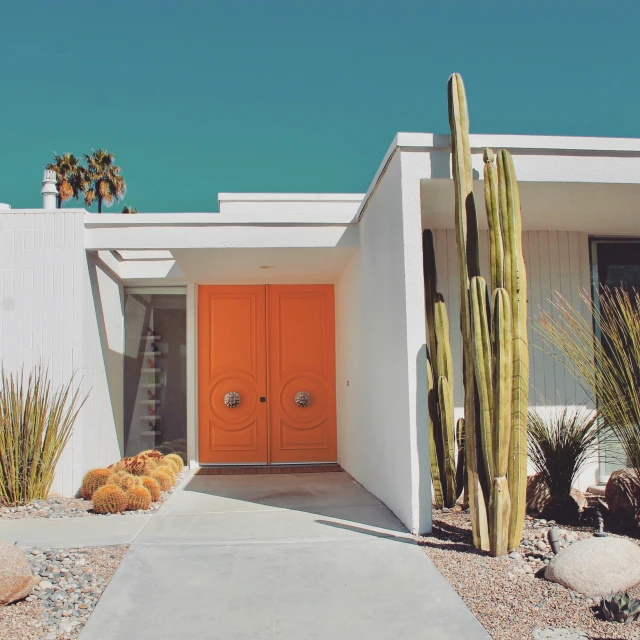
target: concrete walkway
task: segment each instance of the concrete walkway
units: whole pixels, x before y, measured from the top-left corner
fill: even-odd
[[[489,636],[391,512],[345,473],[247,476],[195,476],[183,484],[157,514],[150,518],[131,546],[80,637],[84,640],[119,640],[123,638],[170,640],[187,636],[213,640],[387,640],[404,637],[438,640],[489,640]]]

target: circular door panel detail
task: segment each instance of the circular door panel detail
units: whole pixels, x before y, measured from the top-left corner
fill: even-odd
[[[315,376],[306,374],[297,374],[282,382],[280,396],[280,401],[283,412],[300,428],[313,427],[319,419],[324,419],[327,403],[327,397],[324,381],[320,380]],[[301,390],[307,393],[311,401],[307,404],[299,404],[296,400]]]
[[[221,426],[240,427],[249,419],[253,417],[258,399],[254,389],[255,381],[248,380],[238,377],[225,377],[215,381],[209,394],[209,403],[212,414],[221,421]],[[237,394],[241,400],[236,404],[232,402],[228,404],[229,394]]]

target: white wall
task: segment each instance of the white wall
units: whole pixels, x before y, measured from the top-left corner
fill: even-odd
[[[407,198],[412,185],[405,194],[403,168],[398,154],[390,163],[369,203],[366,215],[360,223],[360,251],[350,262],[336,284],[337,334],[337,364],[339,455],[341,465],[369,490],[382,500],[411,531],[427,532],[431,525],[428,437],[426,427],[426,370],[424,308],[421,267],[412,259],[420,242],[419,181],[415,181],[412,205],[415,211],[408,211]]]
[[[104,396],[105,380],[105,365],[93,327],[95,314],[89,293],[89,271],[84,245],[84,211],[68,209],[61,211],[8,210],[0,212],[0,269],[1,275],[0,350],[2,365],[7,372],[29,371],[40,362],[49,368],[54,387],[64,383],[77,371],[76,382],[85,392],[92,387],[89,401],[78,418],[74,432],[58,466],[52,492],[69,496],[77,491],[84,471],[95,463],[114,459],[112,455],[117,449],[114,421],[109,419],[112,411]]]
[[[589,319],[589,312],[580,297],[580,291],[590,292],[589,234],[579,232],[553,231],[529,231],[523,233],[523,252],[527,268],[528,286],[529,349],[530,367],[529,390],[529,405],[539,409],[587,404],[588,399],[584,391],[562,364],[548,352],[535,328],[536,318],[543,311],[555,313],[551,302],[554,292],[558,292]],[[455,232],[450,230],[434,230],[438,276],[438,289],[445,298],[451,322],[451,344],[454,363],[454,393],[457,417],[463,416],[463,394],[461,365],[462,351],[461,336],[457,319],[460,311],[457,254]],[[597,459],[578,478],[577,488],[584,489],[591,484],[597,484],[598,474]],[[488,232],[480,232],[480,239],[483,275],[488,278],[489,274],[488,251]]]

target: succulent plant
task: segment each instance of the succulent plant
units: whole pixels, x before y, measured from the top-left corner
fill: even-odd
[[[157,480],[149,476],[142,476],[142,485],[150,491],[152,501],[155,502],[160,499],[161,489],[159,484]]]
[[[151,473],[151,477],[157,481],[162,491],[166,491],[172,488],[175,482],[175,475],[172,470],[168,467],[163,467],[155,470]]]
[[[84,477],[82,482],[81,491],[82,497],[86,500],[91,500],[94,491],[106,484],[111,473],[110,469],[102,468],[96,468],[87,472]]]
[[[133,487],[126,492],[126,495],[128,500],[127,509],[132,511],[141,510],[148,510],[151,505],[152,499],[150,491],[144,485],[139,485]]]
[[[113,484],[107,484],[97,489],[92,496],[94,512],[99,514],[114,513],[119,513],[127,509],[128,501],[127,495],[123,489]]]
[[[140,476],[135,476],[131,474],[123,469],[119,469],[111,473],[108,479],[108,483],[116,485],[126,491],[130,489],[131,487],[139,485],[142,483]]]
[[[166,456],[162,459],[157,461],[157,468],[167,468],[171,470],[176,475],[180,470],[177,462],[173,459]]]
[[[525,516],[527,469],[526,431],[528,376],[526,273],[522,252],[519,192],[512,158],[508,151],[502,149],[495,158],[492,150],[486,149],[484,155],[485,205],[489,228],[491,277],[490,288],[480,274],[479,239],[474,193],[467,103],[463,82],[459,74],[452,74],[448,86],[448,99],[455,201],[455,221],[460,283],[460,308],[463,345],[463,374],[465,421],[465,456],[468,473],[468,493],[474,545],[495,555],[503,555],[520,544]]]
[[[176,453],[166,454],[165,459],[174,462],[177,466],[177,471],[178,473],[182,470],[184,466],[184,462],[182,457]]]
[[[423,265],[426,317],[429,339],[427,362],[427,377],[429,432],[431,447],[431,469],[435,503],[437,507],[453,507],[463,487],[457,485],[455,446],[453,379],[453,371],[449,333],[449,321],[444,298],[437,290],[437,275],[435,249],[431,230],[424,230],[423,235]]]
[[[137,456],[128,457],[121,460],[117,465],[119,469],[122,469],[133,475],[140,476],[145,475],[150,470],[149,465],[150,457],[146,455],[135,455]]]
[[[142,455],[146,456],[150,458],[161,459],[164,457],[164,454],[159,451],[154,449],[153,449],[143,451],[139,454],[137,455]]]
[[[608,621],[622,623],[626,625],[630,624],[635,621],[640,617],[640,600],[631,597],[628,593],[619,592],[602,599],[600,605],[600,612],[604,619]]]

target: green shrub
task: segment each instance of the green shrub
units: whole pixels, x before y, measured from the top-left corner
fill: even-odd
[[[48,370],[39,365],[30,374],[26,382],[24,374],[16,375],[2,372],[0,378],[0,500],[7,506],[23,505],[37,499],[46,499],[53,481],[56,466],[64,449],[70,438],[79,411],[86,400],[86,396],[80,400],[79,390],[72,391],[74,377],[53,391]]]

